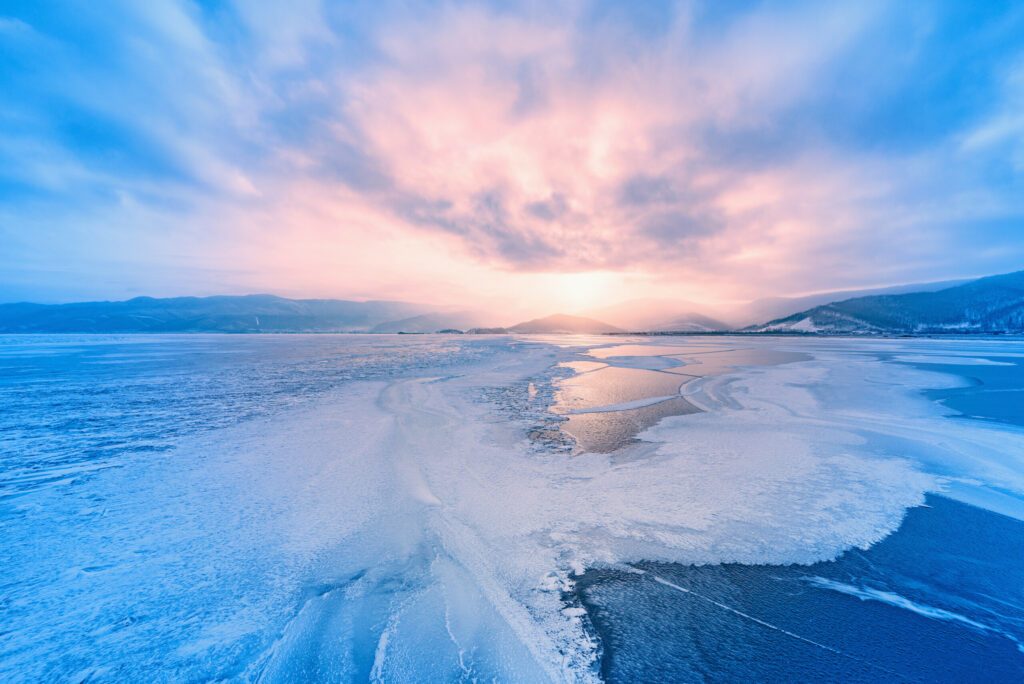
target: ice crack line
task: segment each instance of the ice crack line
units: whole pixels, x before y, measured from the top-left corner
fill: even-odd
[[[898,673],[878,665],[844,652],[838,649],[802,636],[778,626],[738,610],[728,605],[697,593],[692,590],[676,584],[659,576],[651,574],[633,567],[634,571],[647,575],[657,583],[712,604],[747,620],[818,648],[880,670],[897,677],[905,678]]]

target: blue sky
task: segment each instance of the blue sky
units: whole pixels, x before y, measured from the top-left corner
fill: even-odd
[[[712,301],[962,277],[1024,269],[1024,6],[1011,2],[338,3],[296,2],[7,2],[0,11],[0,300],[58,301],[152,295],[272,292],[295,296],[377,297],[474,303],[549,298],[552,288],[585,289],[602,298],[658,295]]]

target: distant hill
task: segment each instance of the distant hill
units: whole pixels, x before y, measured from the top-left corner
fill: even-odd
[[[598,320],[579,316],[574,316],[563,314],[556,314],[545,317],[524,322],[507,328],[510,332],[523,333],[557,333],[580,334],[598,334],[624,332],[620,329]]]
[[[390,301],[359,301],[320,299],[291,299],[262,294],[258,295],[162,298],[140,297],[126,301],[91,302],[51,305],[27,303],[0,304],[0,333],[138,333],[209,332],[242,333],[277,332],[398,332],[415,333],[454,329],[480,333],[489,332],[597,334],[628,332],[715,332],[733,329],[729,324],[696,310],[664,319],[664,312],[684,303],[672,300],[638,300],[610,306],[604,311],[630,323],[622,327],[594,317],[557,314],[520,323],[507,329],[485,327],[493,324],[481,314],[468,311],[442,310],[428,305]],[[797,313],[776,317],[769,322],[744,328],[750,332],[868,333],[900,334],[945,333],[1024,333],[1024,271],[963,282],[904,285],[884,293],[853,297],[808,306]],[[787,307],[801,300],[777,298],[758,302]],[[925,288],[920,291],[901,292],[912,287]],[[816,300],[825,294],[802,299]]]
[[[460,311],[456,312],[432,312],[396,320],[384,322],[373,327],[369,332],[382,333],[414,332],[423,333],[429,333],[453,329],[463,330],[482,327],[491,322],[482,314],[470,311]]]
[[[890,295],[923,292],[931,292],[946,289],[969,282],[971,279],[907,284],[886,287],[826,292],[798,297],[770,297],[758,299],[744,304],[729,311],[727,318],[738,323],[738,327],[748,326],[766,321],[779,319],[823,305],[855,298],[878,295]]]
[[[855,333],[1024,333],[1024,271],[984,278],[934,292],[918,292],[905,294],[859,297],[816,307],[751,328],[756,331],[786,331],[834,334]]]
[[[627,331],[648,331],[665,330],[667,325],[694,317],[711,316],[700,304],[685,300],[666,298],[643,298],[628,300],[609,305],[578,312],[580,316],[599,320]]]
[[[666,322],[660,323],[647,329],[652,332],[719,332],[731,330],[732,326],[719,320],[697,313],[690,312]]]
[[[296,300],[269,295],[186,297],[160,299],[147,297],[115,302],[91,302],[53,305],[31,304],[0,304],[0,333],[59,333],[212,332],[348,332],[367,331],[382,323],[423,313],[426,306],[392,301]]]

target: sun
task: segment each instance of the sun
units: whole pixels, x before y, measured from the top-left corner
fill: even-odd
[[[617,295],[621,290],[621,278],[618,274],[606,272],[579,272],[573,273],[556,274],[551,293],[552,304],[557,304],[560,311],[571,313],[598,307],[615,300]]]

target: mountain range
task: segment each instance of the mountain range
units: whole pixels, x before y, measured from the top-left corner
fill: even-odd
[[[739,329],[691,302],[672,300],[633,300],[575,315],[557,314],[504,327],[494,327],[496,315],[406,302],[284,298],[270,295],[163,298],[140,297],[125,301],[58,304],[0,303],[0,333],[24,333],[329,332],[420,333],[447,330],[485,332],[605,334],[628,332],[722,332]],[[771,298],[748,303],[745,316],[762,309],[783,312],[772,320],[741,328],[742,332],[773,333],[866,334],[1024,333],[1024,271],[966,281],[950,281],[872,290],[862,296],[855,292],[827,293],[798,298]]]
[[[22,303],[0,305],[0,333],[124,333],[221,332],[244,333],[267,332],[344,332],[367,331],[380,324],[422,313],[425,306],[406,302],[329,300],[321,299],[295,300],[269,295],[162,298],[140,297],[125,301],[72,303],[51,305]]]
[[[555,314],[547,317],[535,319],[514,325],[509,328],[509,332],[520,333],[575,334],[604,334],[625,332],[621,329],[594,319],[586,317],[561,314]]]
[[[969,282],[971,279],[914,283],[883,287],[836,291],[830,291],[795,297],[772,297],[760,298],[731,308],[722,315],[725,319],[732,322],[732,328],[737,329],[779,319],[823,305],[855,298],[879,295],[892,295],[921,292],[931,292],[945,289]]]
[[[736,326],[720,320],[699,304],[685,300],[661,299],[632,299],[630,300],[581,312],[580,316],[606,322],[613,326],[627,331],[662,332],[668,331],[683,332],[707,332],[731,330]]]
[[[494,323],[484,315],[478,312],[468,311],[456,311],[454,312],[435,312],[425,313],[397,320],[387,321],[374,326],[369,332],[378,333],[431,333],[447,329],[465,330],[476,328],[482,328]]]
[[[931,292],[916,292],[894,295],[878,295],[852,298],[811,308],[749,329],[758,332],[805,332],[835,334],[867,334],[1020,333],[1024,332],[1024,271],[987,277]]]

